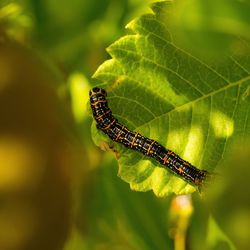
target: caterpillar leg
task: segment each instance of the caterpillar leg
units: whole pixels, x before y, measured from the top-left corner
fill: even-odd
[[[106,151],[112,151],[114,154],[117,160],[118,159],[119,159],[121,155],[119,151],[116,149],[114,144],[105,142],[102,142],[100,145],[101,150]]]
[[[197,183],[197,187],[200,194],[202,194],[204,190],[210,183],[211,185],[211,183],[215,178],[216,176],[220,176],[216,173],[212,173],[205,170],[202,170],[203,174],[204,172],[204,177],[201,182]]]

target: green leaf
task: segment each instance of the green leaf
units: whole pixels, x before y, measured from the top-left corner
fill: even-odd
[[[224,246],[223,249],[237,250],[236,249],[236,248],[231,241],[225,234],[218,225],[212,216],[209,218],[208,227],[208,231],[207,244],[209,245],[209,249],[222,249],[222,245],[223,243],[227,245],[229,246]]]
[[[188,51],[176,45],[173,34],[169,33],[166,21],[171,10],[171,2],[165,1],[154,4],[152,8],[154,13],[145,15],[131,22],[127,27],[130,33],[117,41],[109,47],[108,51],[112,58],[101,65],[93,76],[103,82],[102,86],[108,91],[108,101],[115,117],[131,129],[139,132],[145,136],[156,140],[199,168],[213,172],[222,163],[235,139],[250,135],[249,105],[250,101],[250,67],[249,44],[238,38],[237,51],[233,54],[212,63],[203,58],[197,58]],[[171,193],[180,194],[192,193],[196,188],[170,172],[155,161],[136,152],[114,143],[120,152],[119,165],[119,176],[130,184],[131,188],[138,191],[145,191],[152,190],[158,196],[165,196]],[[94,132],[94,139],[100,138],[101,132]]]

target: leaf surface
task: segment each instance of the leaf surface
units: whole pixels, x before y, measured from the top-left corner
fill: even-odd
[[[108,91],[108,99],[109,105],[115,117],[131,129],[159,142],[199,168],[213,172],[223,161],[233,142],[238,139],[250,135],[249,105],[250,101],[250,68],[249,43],[239,39],[238,47],[241,54],[236,51],[234,55],[230,55],[212,62],[193,55],[188,51],[176,45],[173,34],[169,34],[168,23],[168,16],[171,11],[171,1],[156,2],[152,7],[153,14],[146,14],[128,24],[129,34],[121,38],[109,47],[108,51],[112,58],[101,65],[93,76],[104,83],[100,85]],[[157,162],[134,151],[114,143],[120,152],[119,165],[119,176],[130,184],[131,188],[138,191],[145,191],[152,190],[158,196],[165,196],[172,193],[179,194],[185,194],[193,192],[197,189],[163,167]],[[98,131],[93,127],[93,136],[96,141],[103,136],[102,132]]]

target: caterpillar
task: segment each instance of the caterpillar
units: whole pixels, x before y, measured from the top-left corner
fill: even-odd
[[[138,151],[143,154],[149,157],[153,158],[157,161],[162,165],[186,181],[196,186],[200,187],[205,180],[208,174],[207,170],[201,170],[197,168],[188,162],[184,160],[174,152],[166,148],[156,141],[143,136],[140,133],[131,131],[124,125],[118,122],[118,121],[112,114],[112,112],[108,105],[106,97],[107,93],[104,89],[95,87],[89,91],[90,99],[90,105],[92,110],[93,116],[96,122],[97,128],[101,130],[108,135],[110,139],[123,145],[128,148]]]

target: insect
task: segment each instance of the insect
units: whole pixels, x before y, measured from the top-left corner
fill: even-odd
[[[118,122],[118,121],[112,114],[112,112],[108,105],[106,97],[107,95],[106,90],[96,87],[89,91],[90,99],[90,104],[92,109],[93,115],[97,125],[97,128],[101,130],[106,134],[114,141],[124,145],[126,147],[138,151],[147,156],[153,158],[161,164],[179,176],[183,179],[192,184],[199,187],[203,184],[208,174],[207,170],[201,170],[197,168],[188,162],[184,160],[172,151],[166,148],[156,141],[143,136],[140,133],[131,131],[124,125]]]

